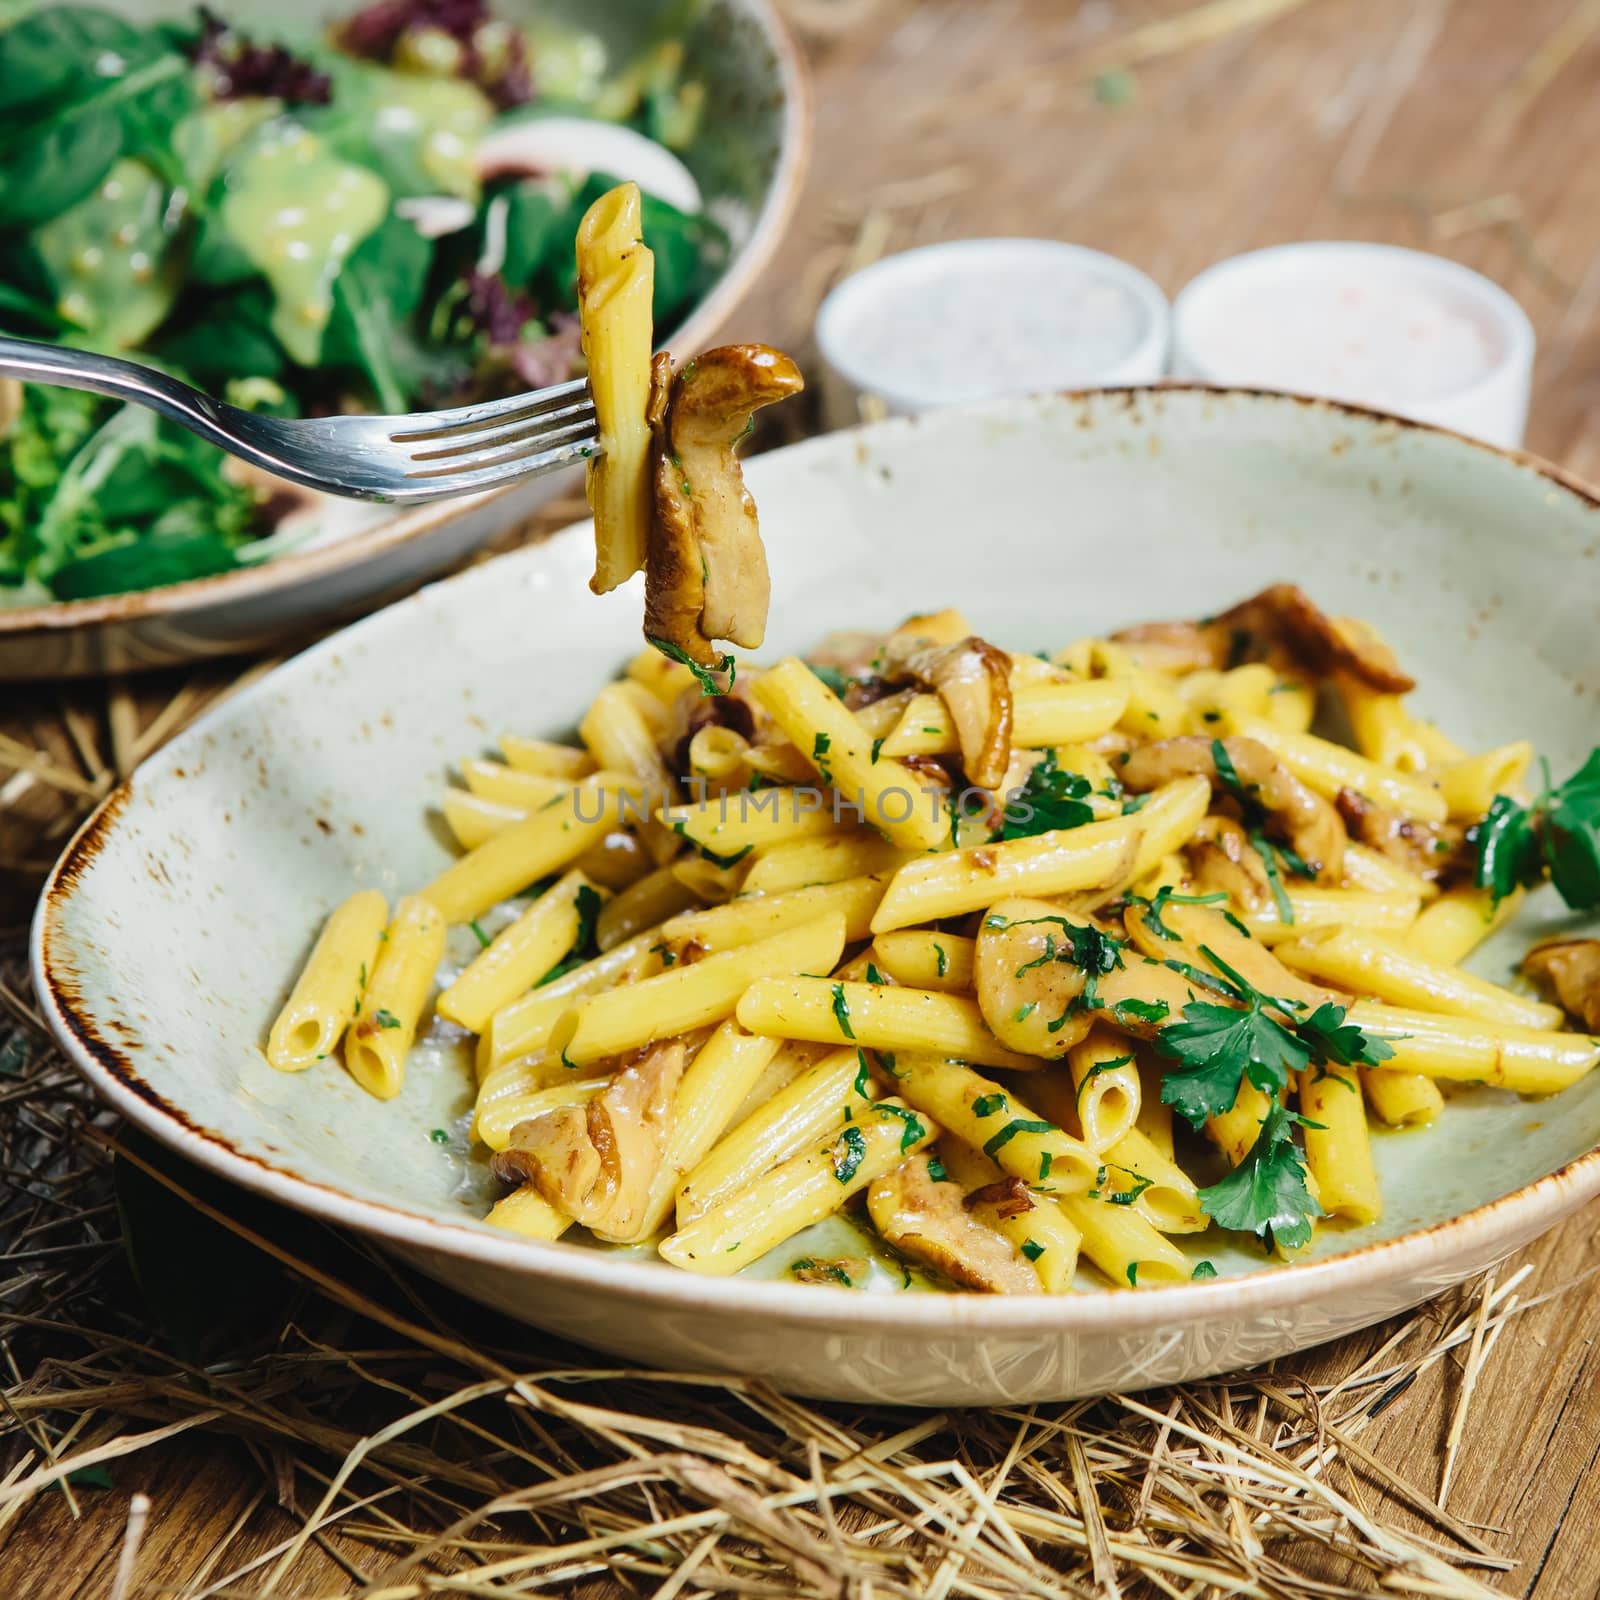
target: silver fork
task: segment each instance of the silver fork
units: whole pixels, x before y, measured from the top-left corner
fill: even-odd
[[[16,338],[0,337],[0,374],[26,381],[85,390],[151,408],[232,454],[278,476],[324,492],[360,499],[416,504],[484,491],[560,468],[598,453],[595,413],[585,378],[507,398],[432,412],[390,416],[355,415],[291,420],[256,414],[215,399],[155,369],[118,358]]]

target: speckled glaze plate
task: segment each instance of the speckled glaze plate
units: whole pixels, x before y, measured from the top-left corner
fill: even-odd
[[[23,608],[0,607],[0,683],[145,670],[264,649],[285,638],[301,637],[408,591],[527,518],[557,494],[582,491],[576,470],[544,476],[470,499],[407,510],[320,497],[294,516],[295,549],[236,571],[145,591]],[[699,182],[709,212],[728,229],[733,248],[721,275],[672,335],[672,348],[686,354],[708,345],[776,248],[802,185],[810,141],[810,95],[801,58],[770,0],[704,0],[685,32],[685,73],[706,83],[706,101],[695,140],[681,155]],[[626,0],[503,0],[505,14],[537,10],[543,20],[568,21],[602,38],[615,61],[627,61],[649,36],[654,9]],[[273,22],[291,39],[357,7],[357,0],[276,0]],[[109,7],[144,22],[194,10],[187,0],[104,0]],[[250,6],[236,0],[219,10],[248,16]]]
[[[429,878],[450,856],[432,808],[451,765],[505,729],[560,734],[638,643],[638,592],[592,599],[585,587],[593,550],[583,527],[421,592],[310,650],[205,718],[140,769],[90,820],[56,868],[34,928],[34,967],[45,1012],[77,1066],[118,1110],[184,1155],[254,1190],[371,1236],[437,1278],[523,1319],[640,1362],[751,1373],[807,1394],[925,1404],[1010,1402],[1136,1387],[1232,1369],[1314,1344],[1391,1314],[1496,1261],[1600,1191],[1600,1074],[1546,1104],[1479,1089],[1454,1096],[1434,1129],[1377,1138],[1387,1215],[1374,1228],[1321,1231],[1310,1260],[1287,1268],[1209,1235],[1218,1281],[1134,1292],[1096,1287],[1056,1298],[867,1294],[781,1282],[698,1279],[654,1262],[510,1238],[479,1223],[487,1174],[459,1137],[440,1147],[429,1130],[462,1126],[471,1075],[445,1052],[415,1065],[397,1102],[374,1103],[332,1062],[296,1078],[270,1071],[259,1047],[323,913],[358,885],[395,892]],[[1553,470],[1428,429],[1329,405],[1237,392],[1156,389],[1019,402],[825,437],[763,458],[750,469],[774,566],[773,652],[803,647],[829,627],[875,627],[956,600],[989,638],[1031,649],[1138,618],[1203,614],[1282,577],[1302,581],[1328,608],[1371,618],[1420,677],[1419,706],[1471,746],[1527,736],[1564,773],[1595,743],[1600,672],[1600,508]],[[1498,977],[1557,907],[1549,892],[1473,961]]]

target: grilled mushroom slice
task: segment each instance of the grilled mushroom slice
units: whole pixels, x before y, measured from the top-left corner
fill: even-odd
[[[719,664],[713,641],[721,638],[749,649],[763,641],[771,587],[753,499],[745,487],[735,445],[749,429],[753,411],[800,391],[804,384],[793,360],[765,345],[720,346],[687,363],[674,378],[669,357],[658,355],[653,362],[648,417],[651,426],[654,509],[647,550],[645,624],[647,636],[707,668]]]
[[[1235,736],[1219,742],[1199,736],[1185,736],[1147,744],[1132,751],[1114,770],[1125,788],[1139,792],[1151,790],[1181,776],[1205,775],[1220,794],[1255,802],[1265,814],[1270,829],[1289,844],[1317,877],[1336,880],[1342,872],[1346,835],[1338,811],[1286,769],[1266,746],[1253,739]],[[1220,743],[1233,772],[1219,773],[1216,746]]]
[[[1472,854],[1465,827],[1456,823],[1433,823],[1406,817],[1385,808],[1356,791],[1347,788],[1340,790],[1335,804],[1352,840],[1384,855],[1430,882],[1461,877],[1470,871]]]
[[[535,1184],[544,1198],[601,1237],[620,1242],[635,1242],[654,1175],[661,1161],[685,1054],[682,1040],[652,1046],[638,1061],[622,1070],[587,1105],[564,1108],[518,1124],[512,1131],[510,1145],[491,1160],[491,1171],[504,1181]]]
[[[897,682],[909,678],[938,694],[955,727],[968,783],[992,791],[1003,783],[1010,763],[1013,714],[1010,655],[973,634],[943,646],[895,634],[886,644],[880,670],[886,681]]]
[[[969,1288],[991,1293],[1037,1294],[1040,1290],[1039,1277],[1010,1241],[969,1213],[962,1190],[955,1182],[934,1180],[926,1156],[918,1155],[876,1181],[868,1188],[867,1209],[877,1231],[899,1250],[933,1266],[946,1277]]]
[[[1561,1007],[1592,1033],[1600,1033],[1600,938],[1556,939],[1536,946],[1523,958],[1521,971],[1546,988]]]

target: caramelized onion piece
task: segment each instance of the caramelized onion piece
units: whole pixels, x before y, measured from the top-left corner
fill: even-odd
[[[1338,812],[1285,768],[1267,747],[1252,739],[1237,736],[1220,741],[1247,798],[1259,805],[1275,832],[1289,844],[1318,878],[1337,879],[1342,873],[1346,834]],[[1219,742],[1199,736],[1185,736],[1146,744],[1131,752],[1114,770],[1125,788],[1138,792],[1149,791],[1181,776],[1206,776],[1220,794],[1232,795],[1232,785],[1218,773],[1214,745]]]
[[[650,404],[654,509],[647,553],[645,632],[708,668],[718,665],[713,641],[722,638],[749,649],[763,643],[771,587],[753,499],[745,487],[735,445],[747,433],[753,411],[800,391],[804,384],[792,359],[765,345],[721,346],[690,361],[672,378],[670,358],[659,354],[653,362]]]
[[[909,677],[938,694],[954,724],[968,783],[992,791],[1004,781],[1011,758],[1013,707],[1010,679],[1010,655],[974,635],[940,646],[899,633],[892,635],[885,647],[882,673],[893,682]]]
[[[545,1199],[606,1240],[635,1242],[654,1176],[661,1162],[685,1054],[681,1039],[651,1047],[636,1063],[621,1070],[588,1105],[564,1108],[515,1125],[508,1148],[493,1157],[490,1170],[503,1181],[534,1184]]]
[[[968,1213],[959,1185],[933,1179],[927,1157],[919,1154],[870,1185],[866,1204],[875,1229],[895,1248],[929,1264],[956,1283],[982,1292],[1029,1294],[1041,1292],[1038,1276],[1007,1238]]]
[[[1546,988],[1561,1007],[1592,1033],[1600,1033],[1600,938],[1552,940],[1536,946],[1522,960],[1521,971]]]

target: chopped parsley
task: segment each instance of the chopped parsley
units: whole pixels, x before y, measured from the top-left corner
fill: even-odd
[[[1110,1072],[1133,1062],[1134,1058],[1131,1053],[1094,1063],[1079,1082],[1076,1092],[1076,1100],[1080,1108],[1084,1093],[1093,1080],[1102,1074]]]
[[[1019,1133],[1048,1133],[1058,1131],[1051,1122],[1039,1119],[1014,1118],[983,1144],[984,1153],[992,1158],[1006,1144]]]
[[[928,1159],[927,1165],[930,1178],[934,1181],[939,1182],[947,1181],[948,1177],[947,1170],[942,1162],[936,1155]]]
[[[386,1030],[400,1029],[403,1025],[401,1020],[386,1008],[380,1006],[375,1014],[375,1019],[380,1029]]]
[[[1030,1237],[1025,1239],[1020,1247],[1021,1253],[1030,1262],[1036,1262],[1045,1252],[1045,1247]]]
[[[664,968],[670,968],[676,964],[678,956],[667,943],[662,942],[650,947],[648,953],[659,954]]]
[[[885,742],[885,736],[874,739],[871,746],[870,757],[871,764],[877,764],[879,760],[882,747]]]
[[[1160,939],[1171,942],[1179,941],[1180,936],[1165,924],[1161,915],[1170,904],[1204,906],[1226,901],[1228,897],[1225,892],[1203,895],[1191,895],[1176,893],[1170,886],[1162,885],[1150,900],[1131,893],[1124,897],[1124,903],[1142,908],[1145,926]]]
[[[1201,1260],[1195,1266],[1191,1274],[1191,1281],[1197,1281],[1217,1278],[1217,1272],[1212,1262],[1208,1260]]]
[[[1276,1244],[1292,1249],[1310,1242],[1313,1219],[1324,1213],[1307,1188],[1305,1163],[1292,1137],[1294,1123],[1303,1120],[1277,1103],[1272,1104],[1251,1149],[1239,1166],[1217,1183],[1199,1190],[1202,1211],[1225,1228],[1257,1234],[1269,1248]]]
[[[1153,1186],[1155,1180],[1128,1169],[1119,1168],[1115,1170],[1125,1172],[1133,1187],[1125,1190],[1115,1190],[1107,1192],[1104,1197],[1108,1203],[1120,1206],[1132,1206],[1148,1188]]]
[[[1249,836],[1259,855],[1268,879],[1280,923],[1291,927],[1295,921],[1293,906],[1284,887],[1280,870],[1278,850],[1258,829]]]
[[[853,1089],[856,1095],[864,1099],[869,1098],[868,1091],[870,1079],[869,1066],[865,1052],[859,1046],[857,1050],[858,1064],[858,1070],[853,1083]]]
[[[941,978],[946,976],[948,969],[948,959],[944,947],[935,942],[933,946],[936,957],[936,966],[937,976]]]
[[[679,646],[661,638],[646,635],[648,642],[669,659],[688,667],[698,682],[703,696],[718,696],[731,692],[736,680],[736,665],[732,654],[721,655],[714,670],[706,668],[692,658]],[[724,672],[728,675],[726,684],[719,683],[714,672]]]
[[[1243,806],[1251,805],[1251,798],[1241,780],[1224,742],[1217,737],[1211,741],[1211,751],[1218,779],[1229,794]]]
[[[853,680],[838,667],[826,664],[807,663],[810,671],[825,684],[834,695],[842,697]]]
[[[872,1108],[877,1114],[901,1120],[904,1124],[900,1146],[902,1153],[909,1151],[926,1136],[927,1129],[915,1112],[909,1108],[880,1102]]]
[[[1042,1185],[1049,1176],[1053,1162],[1053,1153],[1047,1150],[1041,1153],[1039,1172],[1037,1182]]]
[[[829,784],[833,781],[830,768],[825,759],[831,747],[831,736],[825,732],[819,732],[815,735],[811,759],[824,782]]]
[[[856,1037],[850,1019],[842,981],[831,985],[832,1011],[840,1030],[845,1038],[853,1041]]]
[[[1137,1287],[1137,1278],[1138,1262],[1130,1262],[1126,1270],[1127,1279],[1131,1287]]]
[[[1003,822],[993,836],[996,841],[1019,839],[1050,831],[1077,828],[1094,820],[1094,810],[1085,800],[1092,790],[1089,780],[1078,774],[1061,769],[1057,764],[1055,750],[1047,750],[1042,758],[1031,770],[1022,786],[1008,795]]]
[[[986,1118],[1004,1109],[1007,1103],[1005,1095],[1000,1093],[978,1095],[972,1103],[973,1114],[979,1118]]]
[[[578,926],[574,946],[575,950],[590,950],[593,946],[597,921],[603,902],[597,890],[585,882],[577,887],[574,902],[578,917]]]
[[[866,1154],[865,1138],[860,1128],[855,1126],[847,1126],[832,1148],[832,1168],[835,1179],[841,1184],[848,1184],[856,1174]]]
[[[476,919],[468,921],[468,926],[482,948],[487,949],[492,941]]]
[[[1019,1023],[1024,1021],[1037,1009],[1038,1001],[1029,1001],[1020,1006],[1014,1014],[1013,1021]]]
[[[1496,904],[1519,885],[1532,887],[1547,875],[1569,908],[1582,912],[1600,907],[1600,748],[1596,748],[1573,776],[1560,786],[1551,786],[1548,765],[1543,762],[1544,790],[1532,806],[1523,806],[1506,795],[1497,795],[1481,823],[1469,834],[1478,848],[1474,883],[1489,890]]]
[[[430,1131],[429,1138],[434,1144],[442,1146],[450,1144],[450,1134],[446,1129],[436,1127]]]
[[[866,979],[868,983],[879,986],[885,985],[886,981],[883,975],[870,960],[866,966]]]
[[[1165,1000],[1145,1001],[1134,999],[1126,999],[1116,1003],[1112,1009],[1112,1016],[1120,1025],[1130,1019],[1151,1025],[1163,1022],[1170,1015],[1170,1008]]]

